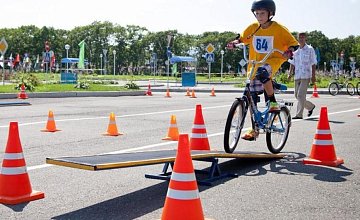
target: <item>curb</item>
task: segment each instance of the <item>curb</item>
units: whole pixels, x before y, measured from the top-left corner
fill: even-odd
[[[53,92],[33,93],[27,93],[28,97],[31,98],[55,98],[76,97],[107,97],[128,96],[141,96],[145,94],[145,90],[140,90],[138,91],[117,91],[89,92]],[[17,94],[15,93],[3,93],[5,94],[0,94],[0,98],[3,99],[17,99]]]
[[[215,89],[215,92],[218,93],[243,93],[244,91],[244,89],[243,88],[239,89],[233,88],[235,89]],[[211,91],[211,89],[207,89],[195,88],[194,91],[200,93],[210,93]],[[171,88],[170,86],[170,91],[173,92],[186,92],[187,88]],[[166,92],[167,89],[165,87],[164,89],[160,88],[152,88],[151,90],[154,92]],[[276,92],[276,94],[294,94],[294,90],[285,90],[287,91]],[[321,91],[317,90],[318,94],[321,94],[330,95],[328,91],[327,90]],[[349,95],[345,92],[347,91],[339,91],[338,95]],[[311,90],[307,91],[307,94],[313,94],[313,91],[309,91]]]
[[[57,92],[27,93],[29,98],[55,98],[76,97],[107,97],[130,96],[141,96],[145,95],[146,91],[144,90],[139,90],[135,91],[113,91],[91,92]],[[238,89],[234,88],[232,89],[218,89],[214,91],[217,93],[243,93],[244,89]],[[17,93],[0,93],[0,99],[17,99]],[[172,89],[170,85],[170,92],[186,92],[187,87],[181,88],[177,87]],[[195,88],[195,92],[200,93],[211,93],[211,89]],[[168,90],[165,88],[151,88],[152,92],[165,92]],[[294,94],[294,90],[288,90],[280,92],[280,94]],[[327,90],[318,90],[318,94],[330,95]],[[339,95],[348,95],[346,91],[339,91]],[[312,91],[307,91],[307,94],[312,94]]]

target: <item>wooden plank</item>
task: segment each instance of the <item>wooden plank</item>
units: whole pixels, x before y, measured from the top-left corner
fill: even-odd
[[[176,154],[176,150],[165,150],[161,151],[157,151],[135,152],[129,153],[107,154],[85,156],[71,157],[50,158],[46,158],[46,163],[51,164],[68,167],[81,169],[94,171],[101,170],[113,169],[137,166],[141,166],[158,164],[175,161]],[[235,152],[230,154],[222,151],[191,151],[192,159],[219,158],[226,158],[267,159],[277,159],[282,158],[286,155],[282,154],[275,154],[251,152]]]

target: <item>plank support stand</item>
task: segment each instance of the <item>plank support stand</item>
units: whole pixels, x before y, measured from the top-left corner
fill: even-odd
[[[202,185],[211,186],[212,182],[225,178],[232,177],[236,177],[239,175],[232,173],[222,173],[219,166],[218,159],[219,158],[205,158],[203,159],[193,159],[199,161],[211,162],[211,165],[208,170],[196,170],[195,168],[195,173],[198,174],[207,174],[207,178],[203,179],[196,178],[199,185]],[[165,180],[169,181],[171,176],[171,172],[168,171],[169,167],[173,168],[174,162],[166,162],[164,165],[162,172],[159,174],[145,174],[145,177],[150,179],[154,179]]]

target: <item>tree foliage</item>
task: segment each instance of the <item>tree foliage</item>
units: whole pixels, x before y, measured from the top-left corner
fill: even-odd
[[[88,25],[79,27],[69,30],[55,29],[51,27],[45,27],[39,28],[33,25],[26,26],[22,26],[18,28],[4,28],[0,29],[0,37],[4,37],[8,43],[9,47],[5,56],[20,54],[22,58],[26,52],[34,62],[39,54],[41,58],[45,51],[44,44],[47,40],[50,44],[50,49],[54,52],[57,62],[62,58],[66,57],[65,44],[70,44],[69,57],[78,57],[79,51],[78,43],[85,39],[85,56],[91,65],[91,68],[99,69],[101,61],[110,71],[114,65],[113,51],[116,50],[116,68],[125,70],[132,69],[135,73],[139,73],[142,67],[149,63],[149,59],[153,53],[157,54],[158,62],[158,66],[165,70],[165,61],[167,60],[166,49],[168,45],[168,35],[173,36],[170,45],[173,54],[183,56],[188,56],[191,51],[198,61],[198,67],[203,71],[207,70],[207,63],[203,57],[206,47],[210,42],[215,48],[215,61],[212,65],[212,72],[220,72],[221,64],[221,50],[224,50],[224,73],[227,69],[226,66],[231,65],[235,71],[243,55],[241,51],[227,51],[225,48],[227,43],[235,37],[237,33],[229,32],[206,32],[199,35],[179,34],[177,30],[171,30],[156,32],[150,32],[144,27],[129,25],[125,27],[107,21],[103,22],[96,21]],[[319,67],[324,68],[324,62],[327,62],[327,68],[329,68],[329,61],[336,59],[342,50],[345,55],[344,59],[346,68],[348,67],[350,57],[355,57],[358,62],[360,58],[360,36],[350,36],[344,39],[329,39],[320,31],[315,31],[308,32],[308,43],[320,50],[320,60]],[[107,49],[106,57],[100,58],[100,54],[103,54],[103,49]]]

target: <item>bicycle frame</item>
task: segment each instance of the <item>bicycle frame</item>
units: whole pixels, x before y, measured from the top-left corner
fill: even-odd
[[[234,46],[241,48],[239,49],[243,49],[244,58],[247,63],[250,63],[251,67],[251,71],[247,80],[244,93],[242,98],[248,105],[250,102],[250,111],[252,123],[252,127],[256,130],[262,129],[266,130],[266,126],[268,123],[270,117],[269,110],[269,103],[268,101],[266,105],[268,107],[262,112],[258,110],[257,106],[254,102],[258,100],[253,100],[253,98],[250,91],[250,79],[253,78],[255,71],[255,65],[260,64],[264,64],[271,54],[275,52],[283,53],[283,51],[274,48],[260,61],[250,60],[250,62],[247,58],[246,53],[246,48],[245,44],[241,43]],[[246,118],[247,111],[245,111],[245,116]],[[246,100],[244,100],[245,98],[246,96]]]
[[[249,86],[250,86],[248,82],[242,98],[239,98],[243,100],[244,100],[247,105],[250,105],[251,110],[250,115],[251,113],[251,119],[253,127],[254,128],[262,129],[266,129],[266,127],[269,117],[269,107],[267,103],[267,107],[264,111],[260,111],[257,107],[251,94]],[[247,113],[247,111],[246,110],[245,113],[245,117]]]
[[[270,152],[275,153],[280,153],[284,146],[285,146],[291,124],[290,110],[285,106],[287,105],[291,106],[292,102],[280,102],[280,110],[270,114],[270,102],[268,101],[266,105],[266,109],[264,111],[260,111],[257,107],[258,97],[259,93],[254,93],[250,91],[251,86],[250,81],[255,72],[255,66],[258,64],[263,64],[273,52],[278,52],[282,53],[282,51],[275,49],[271,50],[261,61],[250,61],[246,59],[246,50],[243,44],[234,45],[243,48],[245,60],[250,64],[251,71],[247,80],[245,90],[243,96],[235,99],[229,111],[225,126],[224,137],[224,148],[227,153],[232,153],[235,149],[238,143],[244,125],[247,112],[249,110],[250,112],[252,127],[258,135],[260,128],[265,132],[267,146]],[[256,140],[257,135],[254,135],[250,140]],[[275,84],[273,84],[274,88],[279,89]]]

